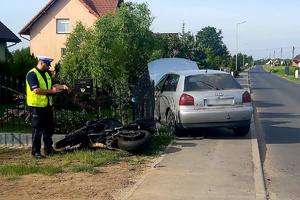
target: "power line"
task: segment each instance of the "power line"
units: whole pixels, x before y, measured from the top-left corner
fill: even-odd
[[[262,51],[270,51],[279,50],[288,49],[292,49],[293,47],[278,47],[277,49],[277,47],[275,48],[261,49],[253,49],[239,50],[243,52],[247,52]],[[300,47],[295,47],[294,46],[295,50],[297,48],[299,49]],[[234,52],[234,50],[231,51]]]

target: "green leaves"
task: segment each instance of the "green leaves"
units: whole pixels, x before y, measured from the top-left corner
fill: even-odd
[[[81,78],[92,78],[97,87],[115,97],[119,97],[114,99],[113,105],[121,105],[118,109],[120,117],[124,106],[120,104],[125,100],[130,98],[130,89],[132,85],[136,84],[140,76],[147,71],[147,63],[154,58],[161,58],[161,48],[157,39],[150,30],[150,27],[154,18],[148,8],[147,3],[140,4],[129,2],[121,5],[114,15],[110,13],[100,18],[94,23],[93,27],[85,27],[82,22],[78,22],[74,30],[70,35],[66,43],[66,54],[62,61],[62,66],[59,78],[69,85],[73,85],[73,80]]]

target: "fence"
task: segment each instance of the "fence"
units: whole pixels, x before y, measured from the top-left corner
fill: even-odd
[[[111,117],[116,118],[125,123],[127,123],[138,118],[153,118],[154,108],[154,99],[153,95],[154,89],[153,84],[147,76],[143,76],[138,82],[137,86],[133,87],[133,94],[135,101],[130,101],[131,97],[122,97],[112,96],[112,94],[100,92],[98,86],[94,87],[95,95],[79,95],[72,92],[65,94],[54,96],[54,128],[56,134],[65,134],[81,127],[88,120],[95,119],[95,115],[98,111],[98,108],[101,108],[101,113],[103,117]],[[30,125],[31,119],[29,108],[26,104],[26,99],[25,82],[22,83],[10,77],[0,75],[0,132],[5,133],[30,133],[31,129]]]
[[[15,80],[11,77],[0,75],[0,132],[12,132],[19,131],[27,132],[28,126],[26,122],[27,118],[26,117],[27,109],[25,105],[25,97],[24,92],[25,84],[20,82],[19,80]]]

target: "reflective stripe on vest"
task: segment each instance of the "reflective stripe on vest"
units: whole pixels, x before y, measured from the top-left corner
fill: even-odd
[[[46,95],[42,95],[36,94],[32,91],[31,90],[28,82],[26,78],[27,101],[28,106],[41,107],[46,107],[48,104],[48,97],[49,99],[49,105],[52,105],[52,97],[50,96],[47,97]],[[51,89],[52,83],[51,77],[50,77],[48,73],[45,73],[46,79],[47,79],[47,85],[45,81],[41,74],[34,68],[27,73],[34,72],[36,75],[39,83],[39,87],[42,89],[50,89]],[[47,87],[47,86],[48,83],[48,88]]]

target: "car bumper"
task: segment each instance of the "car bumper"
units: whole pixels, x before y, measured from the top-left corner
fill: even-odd
[[[251,123],[251,119],[253,112],[253,107],[241,107],[239,108],[229,108],[219,109],[187,110],[181,110],[177,112],[177,123],[178,127],[186,129],[194,129],[206,127],[224,127],[231,128],[245,126]]]

